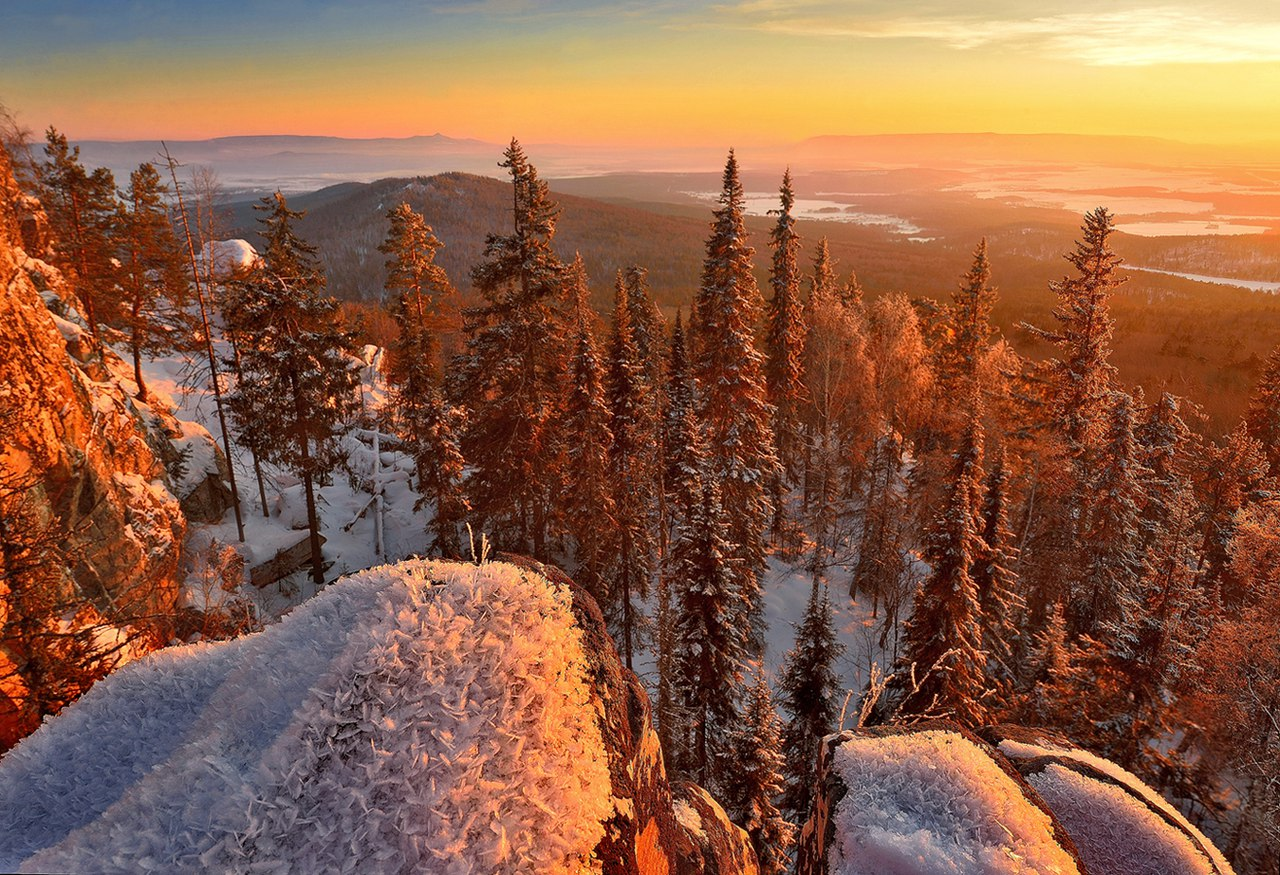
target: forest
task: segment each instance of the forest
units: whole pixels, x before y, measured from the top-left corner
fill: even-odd
[[[216,394],[223,442],[249,451],[255,478],[232,484],[233,494],[263,493],[263,467],[291,472],[306,492],[310,579],[327,584],[316,488],[344,473],[344,436],[355,429],[379,431],[412,458],[419,506],[428,510],[430,555],[466,559],[481,532],[497,550],[561,566],[598,601],[626,667],[652,662],[654,717],[668,769],[711,789],[750,836],[765,873],[786,872],[795,830],[811,814],[813,766],[821,739],[852,719],[858,726],[901,725],[944,716],[974,728],[1003,722],[1050,727],[1143,777],[1211,836],[1241,872],[1274,871],[1280,857],[1280,381],[1280,347],[1259,364],[1243,419],[1212,434],[1187,398],[1126,384],[1117,372],[1116,303],[1127,281],[1106,208],[1086,213],[1047,312],[1001,329],[989,241],[973,240],[969,265],[942,302],[893,291],[863,295],[874,267],[840,262],[826,238],[800,237],[788,173],[757,249],[744,209],[739,164],[730,150],[700,254],[601,267],[559,257],[553,245],[562,211],[516,139],[503,154],[505,221],[463,269],[422,214],[389,190],[376,250],[385,264],[381,408],[359,404],[360,326],[331,294],[319,251],[299,231],[304,216],[279,192],[256,205],[261,260],[229,281],[213,277],[214,181],[180,182],[175,163],[140,166],[122,190],[107,170],[86,170],[67,138],[50,128],[41,157],[17,155],[18,181],[48,214],[54,266],[72,279],[92,335],[126,352],[145,402],[144,358],[179,347],[200,362]],[[11,597],[2,636],[29,657],[18,666],[34,720],[60,709],[107,668],[90,641],[54,636],[49,567],[59,564],[56,523],[27,512],[20,476],[0,482],[1,579]],[[801,566],[813,581],[807,604],[776,677],[764,671],[763,579],[771,559]],[[845,691],[832,668],[841,656],[832,605],[851,598],[870,603],[881,642],[899,642],[861,690]],[[700,270],[692,301],[656,300],[650,278]],[[1043,355],[1019,355],[1006,334],[1032,337]],[[466,295],[449,274],[462,268],[470,280]],[[653,217],[662,233],[684,225]]]

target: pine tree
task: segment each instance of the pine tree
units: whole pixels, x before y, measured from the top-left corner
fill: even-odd
[[[323,295],[325,282],[312,248],[298,237],[292,226],[303,214],[288,208],[286,199],[280,193],[264,198],[258,208],[268,214],[260,220],[266,244],[262,267],[248,278],[235,284],[225,316],[240,340],[242,377],[228,403],[242,443],[253,447],[265,460],[286,467],[302,480],[306,499],[311,556],[311,577],[317,588],[325,582],[315,490],[317,482],[324,482],[343,457],[340,439],[346,420],[355,412],[355,392],[358,376],[352,362],[354,335],[345,327],[336,300]]]
[[[768,485],[779,469],[770,428],[772,410],[766,399],[761,356],[754,345],[754,327],[761,310],[760,295],[754,278],[743,215],[744,194],[735,157],[731,151],[723,175],[723,190],[707,244],[701,284],[696,296],[698,331],[695,349],[695,373],[700,390],[697,409],[706,434],[710,474],[723,488],[723,505],[734,564],[732,568],[735,585],[746,607],[755,651],[762,646],[762,612],[759,579],[765,569],[765,536],[773,511]]]
[[[905,630],[905,648],[890,686],[901,698],[900,712],[915,715],[943,712],[968,725],[981,725],[988,714],[983,697],[987,689],[986,660],[981,641],[981,608],[971,570],[981,545],[976,513],[981,473],[982,431],[979,422],[972,418],[955,456],[945,503],[938,511],[925,538],[924,558],[931,568],[917,594],[914,608]],[[913,670],[918,683],[913,690],[909,679]]]
[[[573,291],[575,315],[574,353],[570,366],[570,390],[565,404],[564,434],[572,437],[566,443],[563,489],[566,527],[575,542],[575,581],[591,593],[603,610],[608,610],[612,599],[611,574],[618,541],[616,504],[611,474],[609,453],[613,444],[609,408],[605,398],[604,376],[592,323],[594,316],[589,306],[585,267],[578,256],[569,269],[570,284]]]
[[[696,414],[694,385],[686,353],[685,337],[678,312],[669,352],[667,407],[665,413],[665,467],[664,482],[672,518],[686,521],[692,518],[695,509],[701,498],[701,473],[705,466],[705,448]]]
[[[463,458],[460,445],[461,411],[447,402],[443,389],[439,336],[445,323],[445,309],[456,293],[444,271],[434,260],[441,244],[423,218],[407,204],[399,204],[387,213],[391,229],[378,250],[388,255],[386,287],[399,334],[389,349],[387,372],[391,398],[391,420],[416,466],[420,497],[418,509],[430,500],[434,506],[431,549],[448,558],[461,555],[458,527],[469,507],[462,489]]]
[[[1258,497],[1266,478],[1267,466],[1265,451],[1261,443],[1248,435],[1246,427],[1242,424],[1226,435],[1221,444],[1209,442],[1199,447],[1193,466],[1195,476],[1193,482],[1201,512],[1199,521],[1200,543],[1197,552],[1201,587],[1221,606],[1232,608],[1242,605],[1246,596],[1244,585],[1232,567],[1232,546],[1240,512]]]
[[[637,616],[633,598],[645,599],[653,572],[656,547],[653,531],[658,486],[657,425],[647,373],[632,333],[627,284],[620,272],[616,282],[612,341],[610,350],[608,392],[613,441],[609,454],[609,482],[613,485],[617,524],[617,549],[613,566],[611,607],[616,608],[615,624],[620,633],[623,660],[630,669],[636,644],[637,629],[643,618]]]
[[[468,343],[455,374],[454,397],[469,408],[468,428],[463,441],[464,456],[474,468],[468,480],[471,505],[498,546],[545,561],[551,557],[549,539],[555,510],[554,490],[562,475],[557,466],[559,403],[564,396],[565,357],[559,338],[565,336],[565,270],[551,247],[558,210],[518,142],[513,139],[500,166],[507,168],[513,182],[512,233],[487,235],[483,262],[472,270],[472,282],[487,304],[464,311]]]
[[[125,202],[119,206],[116,222],[120,285],[123,293],[120,310],[130,349],[139,398],[145,400],[148,395],[141,368],[142,353],[154,354],[174,348],[189,327],[186,317],[187,282],[176,237],[162,198],[167,190],[154,166],[145,162],[130,174],[129,190],[120,193]]]
[[[672,689],[684,723],[679,732],[675,733],[679,770],[704,786],[721,788],[720,764],[738,717],[737,707],[741,697],[744,646],[741,601],[735,582],[734,564],[717,482],[712,475],[703,476],[692,518],[678,525],[671,554],[675,609]]]
[[[1249,404],[1245,419],[1246,428],[1249,435],[1261,443],[1267,456],[1269,470],[1271,477],[1280,477],[1280,345],[1267,358],[1262,375],[1257,384]]]
[[[782,709],[789,715],[782,732],[782,749],[785,753],[785,787],[780,806],[796,824],[806,822],[810,814],[819,748],[822,738],[835,731],[838,715],[840,684],[833,668],[845,650],[837,638],[827,588],[815,577],[812,589],[802,620],[796,631],[795,646],[785,657],[781,670],[779,686]]]
[[[774,802],[782,790],[781,772],[784,760],[779,748],[780,741],[777,718],[766,677],[759,671],[756,683],[751,688],[742,719],[742,726],[733,737],[731,773],[733,777],[731,819],[746,831],[755,850],[761,875],[786,875],[790,862],[789,852],[795,840],[795,826],[783,816]]]
[[[804,363],[804,344],[806,329],[800,294],[800,272],[798,262],[799,238],[795,231],[795,220],[791,212],[794,200],[789,169],[784,175],[780,195],[781,208],[775,212],[778,218],[770,236],[773,252],[770,282],[774,293],[768,307],[766,341],[767,359],[765,373],[769,399],[774,407],[773,430],[777,452],[790,479],[795,481],[802,455],[801,413],[805,398]],[[778,503],[781,494],[773,499]]]
[[[50,127],[46,134],[46,161],[37,166],[37,172],[43,203],[51,224],[54,264],[72,278],[77,296],[84,303],[86,320],[94,337],[98,337],[100,323],[114,321],[117,303],[113,293],[115,273],[112,261],[111,239],[116,215],[115,182],[110,170],[98,168],[89,174],[79,160],[79,147],[69,147],[66,136]]]

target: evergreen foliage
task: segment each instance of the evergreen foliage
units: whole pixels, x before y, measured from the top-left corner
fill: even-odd
[[[766,677],[760,672],[748,695],[740,729],[734,734],[731,773],[734,777],[730,813],[732,820],[747,832],[756,854],[761,875],[784,875],[789,870],[790,850],[795,840],[795,826],[786,819],[774,802],[782,790],[782,771],[784,759],[779,749],[780,740],[777,716]]]
[[[780,807],[796,824],[808,820],[812,804],[816,767],[821,739],[837,730],[840,684],[833,667],[843,654],[844,648],[837,638],[827,587],[815,578],[804,615],[797,629],[794,648],[785,656],[780,675],[780,705],[788,717],[782,731],[782,748],[785,753],[785,787]]]
[[[790,480],[795,481],[802,452],[801,413],[805,398],[804,359],[805,322],[800,294],[799,240],[791,210],[795,202],[789,169],[784,175],[780,193],[780,209],[775,211],[777,220],[770,237],[773,251],[770,281],[773,292],[767,311],[766,349],[767,357],[765,372],[769,401],[774,406],[773,433],[777,451]],[[776,494],[774,503],[780,503],[781,496]]]
[[[225,316],[239,339],[241,377],[228,402],[241,442],[254,448],[263,459],[286,468],[302,480],[306,499],[311,549],[311,574],[316,587],[324,584],[315,484],[326,480],[344,457],[339,439],[356,406],[357,370],[353,361],[354,334],[345,326],[336,301],[323,295],[325,278],[315,262],[313,250],[297,236],[292,226],[303,214],[288,208],[286,199],[278,192],[261,200],[263,235],[267,242],[262,266],[249,277],[234,284]]]
[[[1273,478],[1280,477],[1280,347],[1276,347],[1266,359],[1262,375],[1254,389],[1245,418],[1247,433],[1261,444],[1267,457],[1269,472]]]
[[[556,458],[562,442],[556,433],[567,360],[560,339],[566,335],[565,269],[551,247],[558,210],[518,142],[513,139],[500,166],[507,168],[512,180],[512,233],[487,235],[483,262],[472,270],[472,283],[487,303],[464,311],[467,347],[454,372],[453,397],[470,411],[462,450],[473,470],[468,479],[469,498],[476,516],[498,547],[532,555],[541,562],[550,559],[556,488],[561,476]]]

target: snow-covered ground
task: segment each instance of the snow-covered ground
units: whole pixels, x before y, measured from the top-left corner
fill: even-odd
[[[585,676],[581,631],[574,625],[569,595],[541,577],[501,563],[476,565],[418,560],[354,575],[312,599],[266,631],[232,641],[170,648],[116,672],[0,761],[0,871],[241,872],[292,871],[578,873],[604,833],[602,822],[613,810],[606,756]]]

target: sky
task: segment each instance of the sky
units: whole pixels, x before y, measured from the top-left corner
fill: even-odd
[[[600,3],[590,0],[222,0],[216,4],[169,0],[0,0],[0,101],[35,131],[52,124],[74,139],[191,139],[240,134],[316,134],[356,137],[406,136],[437,133],[500,142],[514,135],[528,142],[625,145],[783,144],[818,135],[947,132],[1120,134],[1164,137],[1196,143],[1280,142],[1280,0],[1068,0],[769,0]]]

